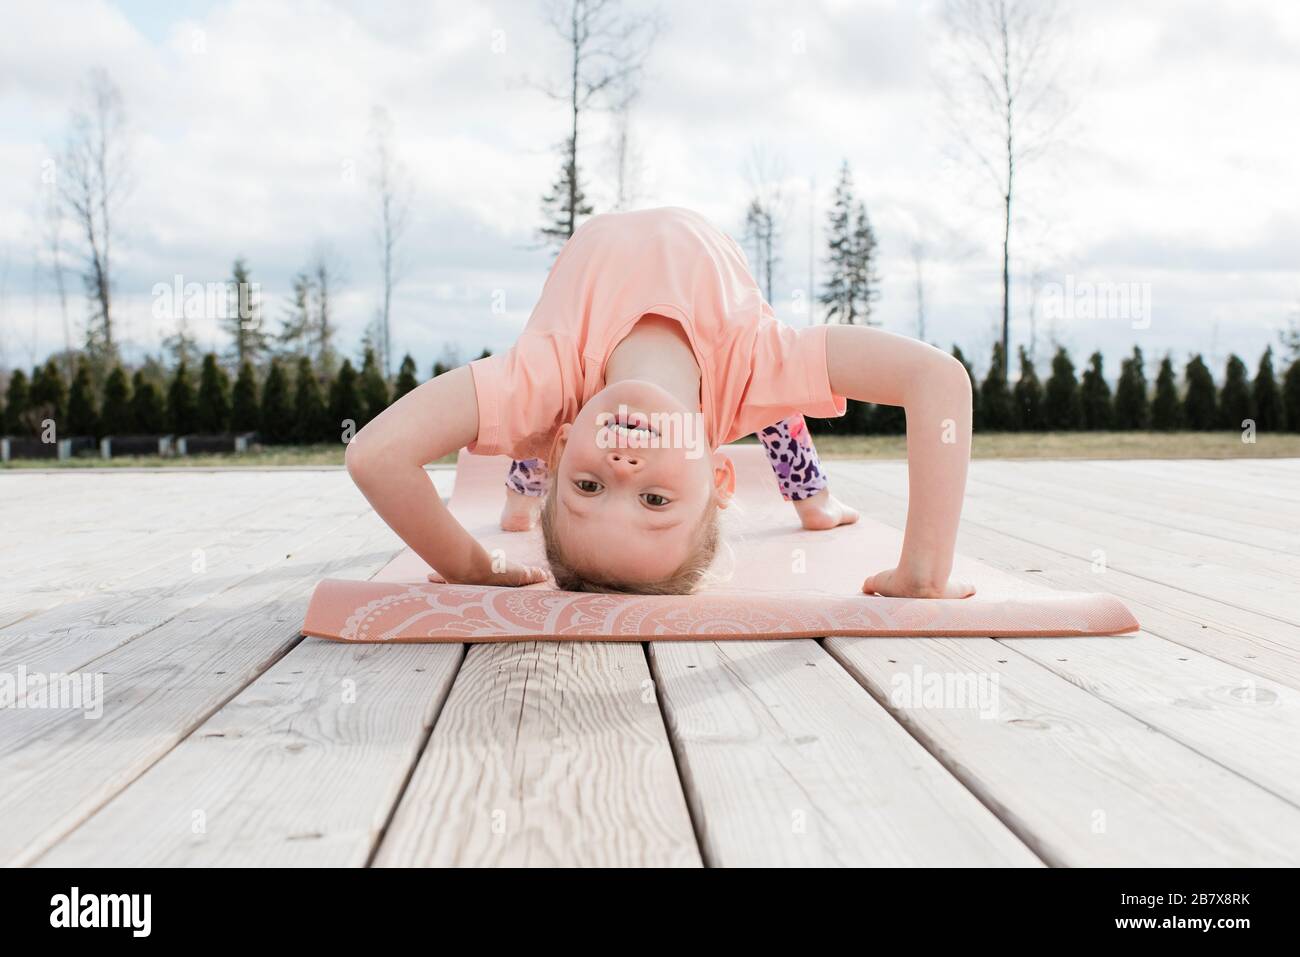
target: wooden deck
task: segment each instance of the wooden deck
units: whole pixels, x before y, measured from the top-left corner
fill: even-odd
[[[102,716],[32,698],[0,712],[0,863],[10,865],[1298,865],[1300,854],[1300,459],[1186,462],[976,462],[959,547],[968,556],[1064,590],[1107,590],[1127,600],[1145,626],[1139,637],[1084,639],[847,639],[728,643],[349,646],[299,638],[296,627],[318,578],[370,576],[400,547],[340,471],[0,473],[0,674],[103,676]],[[904,519],[905,465],[833,462],[836,490],[870,515],[897,527]],[[949,691],[907,703],[896,692],[975,677],[996,689],[994,713]],[[438,488],[449,493],[452,472],[437,471]]]

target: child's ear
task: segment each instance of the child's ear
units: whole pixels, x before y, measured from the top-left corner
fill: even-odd
[[[558,462],[564,451],[571,428],[571,424],[565,422],[556,431],[551,444],[549,455],[546,461],[548,468],[553,470],[558,467]]]
[[[736,478],[734,466],[730,458],[719,452],[715,452],[713,458],[715,488],[717,492],[717,501],[720,508],[726,508],[734,496],[736,484]]]

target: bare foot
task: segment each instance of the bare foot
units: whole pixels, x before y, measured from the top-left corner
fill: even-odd
[[[507,488],[505,505],[501,514],[500,527],[506,531],[522,532],[532,529],[538,521],[541,507],[541,498],[537,496],[527,496]]]
[[[852,524],[858,520],[859,514],[855,509],[842,503],[831,495],[827,489],[808,498],[792,502],[804,528],[810,530],[824,530],[847,524]]]

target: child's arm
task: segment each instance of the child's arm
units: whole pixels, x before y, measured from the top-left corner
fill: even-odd
[[[963,365],[950,355],[916,340],[865,327],[831,326],[827,333],[827,363],[832,392],[857,400],[906,408],[909,475],[909,507],[903,546],[897,567],[871,576],[864,582],[863,591],[891,596],[964,598],[975,591],[968,583],[949,582],[970,454],[972,411],[970,382]]]
[[[478,407],[470,368],[462,367],[441,375],[412,391],[369,423],[349,443],[345,457],[349,474],[383,520],[424,560],[448,582],[522,586],[545,580],[544,570],[494,558],[450,515],[423,466],[476,440],[478,431]]]

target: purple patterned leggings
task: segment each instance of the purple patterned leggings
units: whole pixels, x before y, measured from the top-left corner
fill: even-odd
[[[808,498],[824,490],[828,485],[803,417],[799,415],[761,429],[757,434],[765,449],[777,479],[780,492],[786,500],[797,501]],[[546,465],[541,459],[512,460],[506,479],[507,488],[526,496],[543,496],[546,492],[549,475]]]

